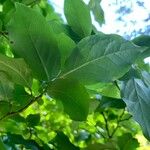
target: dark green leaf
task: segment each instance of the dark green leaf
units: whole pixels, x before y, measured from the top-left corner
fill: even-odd
[[[60,55],[58,51],[56,37],[55,39],[55,35],[43,16],[39,13],[36,11],[21,4],[17,3],[16,6],[16,11],[11,20],[7,28],[9,32],[10,39],[13,41],[13,45],[15,56],[23,57],[33,71],[35,76],[39,79],[42,80],[50,80],[52,79],[58,74],[60,66]]]
[[[31,97],[25,90],[22,86],[18,85],[14,85],[13,95],[13,99],[11,100],[12,106],[13,104],[12,111],[16,111],[19,110],[27,105],[28,105],[29,101],[30,103]]]
[[[130,79],[130,80],[124,83],[122,87],[122,93],[123,99],[126,104],[128,110],[133,116],[133,117],[140,125],[146,138],[149,139],[150,139],[150,119],[149,115],[150,111],[150,100],[149,102],[150,94],[150,89],[147,87],[145,85],[142,81],[143,80],[137,79]]]
[[[123,39],[119,36],[115,35],[109,35],[100,34],[96,35],[95,35],[87,37],[82,40],[79,43],[69,58],[66,62],[65,70],[64,72],[66,73],[62,73],[62,77],[67,77],[67,76],[71,77],[76,78],[78,79],[86,84],[91,83],[95,83],[100,81],[104,82],[108,82],[113,81],[119,78],[125,74],[130,68],[132,64],[133,63],[134,63],[137,57],[142,49],[136,46],[130,42]]]
[[[123,134],[122,136],[118,137],[118,142],[117,142],[120,149],[121,150],[137,150],[135,149],[139,147],[139,145],[138,140],[132,137],[133,136],[129,133],[125,133],[127,134]]]
[[[91,20],[90,11],[87,5],[81,0],[74,0],[76,1],[69,0],[65,0],[64,5],[64,12],[68,23],[71,27],[75,33],[77,33],[80,37],[84,37],[90,35],[92,30],[92,25]]]
[[[88,94],[84,86],[81,85],[77,80],[69,79],[60,79],[55,81],[54,81],[50,87],[48,92],[49,92],[50,97],[52,97],[54,98],[62,101],[64,107],[64,111],[69,114],[69,115],[71,119],[79,121],[86,120],[88,114],[89,108],[89,99],[90,99]]]
[[[131,41],[133,42],[133,43],[139,46],[143,46],[150,47],[150,36],[146,35],[142,35],[138,37],[137,37]]]
[[[29,127],[33,127],[39,124],[40,120],[40,114],[31,114],[27,116],[26,121]]]
[[[123,100],[121,99],[112,98],[103,96],[101,100],[100,99],[100,103],[99,108],[115,108],[122,109],[126,107],[126,106]]]
[[[79,150],[79,148],[75,146],[71,143],[69,139],[64,133],[60,132],[58,132],[57,135],[54,140],[56,140],[53,142],[57,143],[54,145],[56,146],[58,150]]]
[[[8,134],[6,139],[5,142],[6,144],[12,147],[13,146],[16,144],[17,144],[25,145],[23,146],[27,149],[38,150],[50,150],[49,146],[46,145],[42,142],[43,146],[40,146],[36,141],[32,140],[28,140],[24,139],[21,135],[13,134]],[[45,149],[44,147],[45,146]]]
[[[145,47],[145,49],[142,54],[141,57],[141,58],[145,58],[150,56],[150,36],[146,35],[142,35],[132,40],[133,43],[139,46]]]

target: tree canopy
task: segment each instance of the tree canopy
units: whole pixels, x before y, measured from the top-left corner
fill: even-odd
[[[64,12],[67,22],[66,24],[56,12],[47,0],[1,0],[0,3],[0,150],[7,150],[70,150],[134,150],[141,146],[141,132],[149,142],[150,138],[150,119],[149,115],[150,109],[150,72],[149,65],[144,63],[144,58],[150,57],[150,36],[142,35],[131,40],[127,40],[116,34],[106,34],[97,30],[92,24],[91,13],[92,12],[96,20],[100,25],[105,22],[104,13],[100,5],[101,0],[90,0],[89,4],[85,4],[83,0],[64,0]]]

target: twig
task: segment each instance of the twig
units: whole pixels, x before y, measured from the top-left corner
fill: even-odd
[[[8,112],[7,114],[0,118],[0,121],[6,118],[20,113],[24,111],[31,105],[35,102],[39,100],[43,95],[43,94],[42,92],[39,96],[35,97],[33,97],[33,99],[26,105],[22,108],[17,111],[12,112]]]
[[[102,115],[104,119],[105,123],[105,128],[107,132],[108,137],[111,138],[110,131],[109,130],[108,121],[103,111],[102,114]]]
[[[120,126],[120,122],[126,121],[130,119],[132,116],[127,117],[129,118],[122,119],[123,116],[125,112],[125,108],[122,113],[119,117],[117,121],[117,126],[116,127],[111,134],[110,137],[111,139],[113,137],[117,130]]]

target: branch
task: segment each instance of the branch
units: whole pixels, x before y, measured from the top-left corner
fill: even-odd
[[[8,112],[7,114],[0,118],[0,121],[6,118],[11,116],[16,115],[24,111],[31,105],[35,102],[39,100],[43,95],[43,94],[42,92],[39,96],[35,97],[34,96],[32,100],[31,98],[31,101],[26,105],[22,108],[17,111],[12,112]]]

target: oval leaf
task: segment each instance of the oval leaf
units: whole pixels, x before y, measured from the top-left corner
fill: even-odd
[[[64,107],[64,111],[69,115],[71,119],[79,121],[86,120],[87,114],[88,116],[89,106],[89,99],[90,99],[88,94],[86,90],[77,80],[65,79],[61,79],[54,81],[50,87],[48,92],[50,96],[54,98],[62,101]]]
[[[35,77],[41,80],[50,80],[56,76],[58,74],[60,65],[60,55],[58,51],[56,37],[55,39],[55,35],[50,27],[50,26],[42,15],[36,11],[22,4],[16,3],[16,11],[11,20],[7,28],[9,32],[10,38],[13,42],[13,47],[15,55],[24,58],[25,60],[29,65],[32,70],[33,70]]]
[[[73,31],[79,35],[80,37],[84,37],[90,35],[92,30],[92,25],[91,20],[90,11],[87,5],[81,0],[74,0],[76,1],[70,0],[65,0],[64,5],[64,12],[68,23],[71,27]]]
[[[150,89],[147,87],[145,85],[142,81],[143,80],[137,79],[130,79],[130,80],[124,83],[122,87],[122,91],[123,99],[126,104],[129,111],[133,116],[134,118],[140,125],[146,138],[150,140],[150,119],[149,115],[150,111],[150,100],[149,102],[150,94]]]
[[[142,48],[136,46],[130,42],[125,40],[119,36],[115,35],[109,35],[99,34],[101,35],[96,35],[90,36],[81,40],[67,61],[66,60],[65,73],[60,77],[64,78],[68,76],[76,78],[85,83],[85,84],[90,83],[95,83],[100,81],[104,82],[108,82],[113,81],[119,78],[125,74],[130,68],[132,63],[134,63]]]

